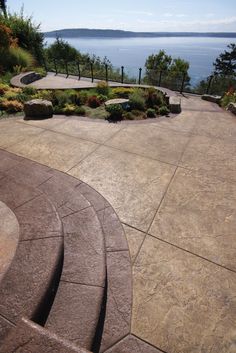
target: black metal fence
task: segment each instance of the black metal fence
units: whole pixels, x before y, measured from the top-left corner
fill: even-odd
[[[82,62],[68,62],[54,59],[49,61],[44,60],[44,64],[46,71],[50,71],[55,72],[55,75],[59,74],[65,74],[67,78],[70,75],[76,76],[79,81],[82,77],[89,79],[92,83],[95,80],[101,80],[113,82],[117,82],[127,84],[137,84],[139,85],[144,84],[167,88],[182,93],[207,94],[219,95],[221,96],[230,89],[236,90],[236,76],[212,75],[200,81],[192,87],[191,80],[186,72],[170,72],[155,70],[146,70],[142,68],[133,68],[132,73],[122,65],[120,68],[115,68],[107,64],[96,66],[92,61]]]

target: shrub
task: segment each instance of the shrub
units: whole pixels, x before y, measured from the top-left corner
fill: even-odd
[[[36,95],[37,98],[50,101],[54,104],[55,104],[56,100],[54,91],[50,90],[40,90]]]
[[[86,113],[86,112],[85,108],[80,106],[81,107],[77,107],[75,111],[75,113],[78,115],[82,115],[83,117]]]
[[[235,90],[228,90],[228,92],[226,92],[221,100],[221,106],[223,107],[227,107],[229,103],[236,103],[236,92],[233,91]]]
[[[122,120],[123,109],[122,109],[121,105],[117,104],[111,104],[107,106],[106,107],[106,111],[110,114],[109,119],[114,120]]]
[[[136,91],[129,96],[129,101],[131,109],[134,109],[144,111],[145,109],[145,100],[143,96],[143,92],[140,90],[134,90]]]
[[[154,106],[159,106],[163,105],[164,101],[164,98],[162,92],[158,91],[153,87],[151,87],[146,90],[145,91],[145,98],[146,104],[148,108],[154,108]]]
[[[159,110],[159,114],[163,116],[166,115],[170,114],[169,113],[169,109],[164,105],[160,107]]]
[[[97,96],[90,96],[88,99],[87,103],[89,107],[94,108],[96,108],[100,106],[101,104],[101,103]]]
[[[150,118],[155,118],[156,117],[156,113],[155,109],[149,108],[146,113],[147,117]]]
[[[15,67],[18,66],[20,66],[22,68],[31,68],[34,64],[34,59],[32,55],[30,53],[23,49],[19,47],[12,47],[5,53],[5,57],[3,59],[5,68],[11,70]]]
[[[42,67],[34,67],[34,71],[39,74],[40,74],[41,77],[45,77],[47,74],[46,70]]]
[[[82,90],[80,91],[79,91],[78,95],[79,101],[80,99],[80,102],[82,105],[87,103],[88,97],[88,92],[83,90]]]
[[[37,92],[37,90],[33,87],[29,86],[25,86],[22,90],[23,93],[29,96],[35,95]]]
[[[1,109],[6,111],[8,113],[12,113],[21,112],[23,109],[23,105],[22,103],[17,101],[18,100],[2,100],[0,104]]]
[[[77,107],[77,106],[73,104],[67,103],[62,110],[62,114],[63,113],[66,115],[71,115],[75,114]]]
[[[32,18],[24,16],[23,11],[19,14],[15,14],[17,13],[12,14],[8,13],[7,17],[1,16],[1,23],[11,29],[12,35],[15,38],[17,38],[17,44],[22,48],[32,53],[33,56],[38,60],[42,59],[43,45],[44,37],[42,32],[40,30],[40,26],[35,24]]]
[[[123,115],[124,119],[127,120],[135,120],[135,116],[131,113],[133,112],[125,112]]]
[[[100,94],[99,93],[98,98],[102,104],[103,103],[106,102],[108,99],[109,98],[105,95]]]
[[[99,81],[96,87],[96,89],[97,93],[101,95],[108,96],[109,94],[109,87],[107,83],[108,82],[103,81]]]
[[[26,102],[29,98],[29,96],[23,93],[18,93],[15,98],[17,98],[15,99],[22,103]]]
[[[58,105],[59,107],[63,107],[67,104],[69,104],[71,103],[69,95],[64,91],[63,91],[58,90],[54,91],[53,103],[54,105]]]
[[[114,97],[119,98],[129,98],[129,94],[130,95],[134,93],[134,88],[128,87],[117,87],[112,89],[112,95],[113,93]]]
[[[0,84],[0,96],[5,94],[5,92],[6,92],[10,89],[9,85],[1,83]]]

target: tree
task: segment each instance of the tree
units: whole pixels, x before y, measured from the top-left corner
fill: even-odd
[[[169,55],[168,56],[164,50],[160,50],[159,53],[150,55],[147,59],[145,65],[146,69],[146,73],[145,80],[148,84],[155,85],[159,85],[160,83],[165,86],[174,89],[179,89],[182,83],[183,76],[185,73],[185,88],[188,84],[189,86],[190,78],[188,74],[189,66],[188,62],[180,58],[174,59]]]
[[[226,47],[230,49],[231,50],[227,51],[225,50],[223,54],[222,52],[213,64],[215,68],[214,73],[215,74],[226,75],[230,75],[235,76],[236,74],[236,44],[231,43]]]
[[[5,17],[7,17],[7,11],[6,4],[6,0],[0,0],[0,9]]]
[[[157,85],[158,83],[160,72],[167,72],[172,61],[172,60],[171,56],[167,55],[165,51],[164,50],[160,50],[157,54],[153,54],[148,57],[145,63],[146,70],[146,74],[145,79],[148,83],[153,85]]]
[[[57,37],[55,42],[49,46],[46,50],[47,55],[49,59],[54,60],[61,60],[65,62],[75,61],[79,56],[79,52],[67,42],[62,39],[58,37]]]
[[[168,77],[172,80],[181,80],[182,82],[183,76],[184,74],[185,76],[185,86],[189,85],[190,81],[190,77],[188,73],[189,68],[190,66],[188,62],[180,58],[178,58],[173,60],[171,65],[169,68]]]

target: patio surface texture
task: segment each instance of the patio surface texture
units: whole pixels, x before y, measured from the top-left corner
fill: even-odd
[[[236,118],[216,105],[194,97],[182,97],[182,113],[173,118],[159,118],[147,121],[110,124],[106,122],[77,117],[55,116],[51,119],[38,121],[24,121],[22,117],[12,118],[0,121],[0,148],[12,153],[40,163],[51,168],[64,172],[86,183],[98,191],[112,206],[120,218],[128,241],[132,265],[133,287],[131,337],[150,344],[150,349],[145,352],[189,353],[236,353],[236,347],[236,146]],[[122,343],[115,352],[144,352],[139,345],[128,351],[122,348]],[[8,213],[7,219],[14,218],[13,213],[0,203],[0,213]],[[17,238],[8,246],[14,248]]]

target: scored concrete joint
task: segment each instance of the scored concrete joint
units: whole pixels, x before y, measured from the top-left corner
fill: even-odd
[[[178,114],[181,113],[181,102],[180,98],[176,97],[170,97],[169,102],[170,112],[174,114]]]
[[[47,100],[39,99],[34,99],[24,103],[24,108],[25,118],[26,120],[35,119],[44,119],[51,118],[53,115],[53,106],[51,102]]]
[[[221,99],[221,96],[215,95],[204,94],[202,97],[202,99],[213,103],[219,104]]]

